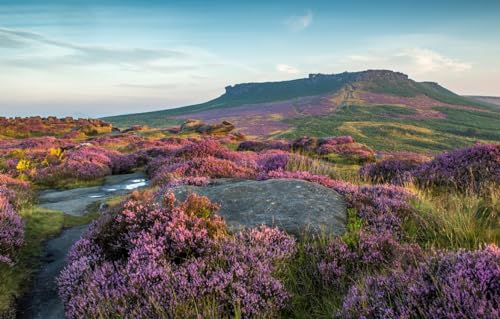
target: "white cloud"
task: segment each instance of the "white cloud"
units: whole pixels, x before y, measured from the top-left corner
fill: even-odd
[[[421,48],[402,48],[398,49],[385,49],[371,50],[364,54],[355,54],[349,55],[342,61],[348,69],[379,69],[383,68],[400,71],[415,75],[435,74],[441,72],[460,72],[467,71],[473,67],[470,63],[446,56],[438,52],[429,49]]]
[[[406,57],[412,60],[420,69],[420,73],[424,73],[438,71],[450,71],[461,72],[472,68],[471,64],[447,57],[441,54],[434,51],[427,49],[413,48],[406,50],[395,56]]]
[[[167,63],[171,64],[174,61],[185,60],[190,58],[189,54],[183,51],[170,49],[128,48],[122,48],[92,45],[81,45],[69,42],[56,40],[34,32],[10,29],[0,28],[0,47],[16,47],[31,52],[29,55],[25,54],[17,57],[2,59],[7,65],[28,68],[40,68],[44,69],[63,66],[115,65],[133,67],[142,67],[150,65],[154,63]]]
[[[307,28],[312,24],[313,20],[313,14],[311,10],[307,10],[305,14],[304,15],[292,16],[287,19],[286,18],[285,24],[293,31],[299,31],[303,30]]]
[[[283,73],[292,74],[297,74],[301,71],[300,70],[292,66],[285,64],[277,64],[276,66],[276,70]]]

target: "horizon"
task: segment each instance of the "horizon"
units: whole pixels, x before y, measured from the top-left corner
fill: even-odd
[[[464,1],[421,2],[415,6],[394,1],[364,2],[362,6],[346,3],[286,1],[277,1],[270,4],[259,1],[234,3],[226,1],[208,4],[198,1],[168,2],[156,1],[71,1],[50,0],[41,5],[34,1],[6,1],[0,1],[0,74],[0,116],[49,116],[97,117],[162,110],[206,102],[223,94],[226,86],[249,82],[275,82],[307,77],[311,72],[328,74],[376,69],[388,69],[407,74],[412,80],[436,82],[459,95],[500,96],[500,61],[496,58],[500,52],[500,3],[493,1],[481,1],[481,6]]]

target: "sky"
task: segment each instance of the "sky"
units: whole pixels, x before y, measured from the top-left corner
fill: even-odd
[[[500,96],[500,0],[453,1],[441,0],[316,1],[312,0],[260,1],[205,1],[49,0],[0,0],[0,116],[54,115],[58,116],[95,117],[172,108],[208,101],[222,94],[225,86],[245,82],[277,81],[305,77],[310,73],[334,73],[372,69],[388,69],[404,72],[417,81],[434,81],[460,94]]]

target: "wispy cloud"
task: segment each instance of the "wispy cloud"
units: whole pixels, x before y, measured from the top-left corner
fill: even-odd
[[[29,55],[24,53],[22,57],[8,59],[9,65],[29,68],[74,65],[72,66],[85,65],[93,65],[100,64],[128,66],[145,66],[151,63],[156,63],[173,59],[187,58],[189,54],[178,50],[168,49],[124,48],[89,45],[82,45],[53,39],[37,33],[26,31],[0,28],[0,47],[14,47],[20,49],[38,47],[38,49],[44,52],[44,46],[52,49],[50,54],[37,55],[31,48]],[[56,53],[54,49],[58,49]]]
[[[283,73],[292,74],[297,74],[301,71],[300,70],[292,66],[285,64],[277,64],[276,66],[276,70]]]
[[[395,56],[409,59],[418,66],[422,73],[440,71],[450,71],[461,72],[472,68],[472,65],[469,63],[457,60],[443,55],[437,52],[428,49],[412,48],[403,51]]]
[[[312,24],[313,20],[313,14],[311,10],[307,10],[304,15],[291,16],[285,20],[285,24],[290,30],[295,31],[299,31],[303,30],[307,28]]]
[[[138,84],[122,83],[115,86],[122,88],[142,89],[165,90],[172,89],[178,87],[178,85],[174,84]]]
[[[355,54],[349,55],[341,61],[348,67],[356,69],[379,68],[385,68],[399,70],[416,75],[422,75],[440,72],[462,72],[472,68],[472,64],[461,60],[449,57],[430,49],[422,48],[403,48],[396,50],[372,50],[364,54]]]

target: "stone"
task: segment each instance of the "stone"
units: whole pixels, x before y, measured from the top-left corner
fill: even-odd
[[[183,132],[195,131],[202,126],[206,124],[203,121],[194,119],[188,119],[181,125],[180,130]]]
[[[344,233],[346,222],[346,205],[344,200],[336,191],[315,183],[293,179],[274,179],[262,181],[226,179],[218,179],[212,181],[209,185],[200,187],[183,185],[172,189],[178,201],[184,200],[190,192],[208,197],[212,201],[221,205],[219,213],[226,221],[231,229],[235,230],[245,227],[254,227],[264,224],[270,226],[276,226],[294,235],[300,235],[305,231],[316,234],[321,233],[340,235]]]
[[[180,127],[180,131],[185,133],[194,132],[201,134],[212,135],[223,135],[228,133],[235,129],[235,126],[231,123],[227,121],[224,121],[218,124],[207,124],[201,120],[187,119]]]
[[[218,124],[207,125],[203,125],[196,129],[197,132],[201,134],[207,134],[211,135],[220,134],[226,134],[230,132],[235,129],[235,126],[231,123],[227,121],[223,121],[222,123]]]

